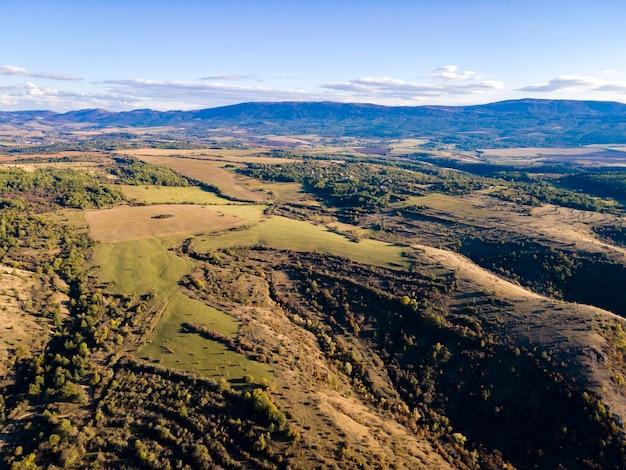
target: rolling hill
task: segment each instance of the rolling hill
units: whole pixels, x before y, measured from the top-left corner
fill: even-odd
[[[177,126],[191,129],[236,128],[258,133],[282,135],[312,133],[328,136],[395,137],[423,137],[468,149],[491,146],[495,143],[500,147],[527,146],[572,146],[599,143],[626,143],[626,104],[614,102],[524,99],[471,106],[440,106],[390,107],[367,104],[353,104],[330,102],[258,102],[190,111],[159,111],[144,109],[125,112],[112,112],[100,109],[90,109],[58,113],[44,111],[0,113],[0,123],[16,123],[34,121],[52,123],[80,123],[94,128],[111,127]]]

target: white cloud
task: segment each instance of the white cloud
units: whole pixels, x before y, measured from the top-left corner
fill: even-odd
[[[68,75],[64,75],[48,73],[45,72],[41,73],[37,73],[31,72],[23,68],[10,65],[0,65],[0,75],[14,75],[21,76],[54,80],[75,81],[82,80],[82,78]]]
[[[96,83],[82,84],[78,89],[76,85],[68,85],[63,88],[50,88],[29,82],[18,85],[0,86],[0,103],[14,109],[43,109],[62,110],[86,108],[103,108],[115,111],[142,108],[165,109],[198,109],[254,101],[317,101],[366,102],[384,105],[406,105],[454,103],[472,101],[472,96],[504,90],[504,84],[498,81],[478,80],[479,74],[472,72],[459,72],[457,66],[446,66],[437,70],[443,74],[455,74],[456,78],[451,77],[413,82],[390,77],[364,77],[341,82],[325,83],[309,89],[260,85],[258,76],[251,76],[217,74],[193,81],[160,81],[137,78],[108,80]],[[21,74],[22,70],[8,69],[4,66],[4,73]]]
[[[602,81],[593,77],[581,76],[559,76],[547,82],[532,85],[521,88],[519,91],[534,92],[553,92],[576,91],[582,91],[592,89],[602,85]]]
[[[380,78],[361,78],[344,82],[323,84],[322,88],[347,92],[357,97],[366,97],[375,103],[377,99],[393,97],[402,99],[406,101],[420,101],[425,98],[438,97],[449,95],[470,95],[496,91],[504,89],[504,83],[497,81],[477,81],[470,83],[429,83],[411,82],[385,77]]]
[[[28,82],[23,84],[13,85],[0,85],[0,104],[12,109],[46,109],[60,111],[89,108],[126,109],[137,108],[137,103],[122,96],[112,94],[90,93],[81,93],[53,88],[41,87]]]
[[[594,89],[593,91],[609,92],[622,93],[626,94],[626,83],[608,83]]]
[[[161,108],[174,105],[181,108],[192,109],[251,101],[302,101],[324,99],[322,94],[302,89],[254,86],[230,83],[212,82],[200,82],[156,81],[140,79],[123,79],[119,80],[109,80],[102,82],[112,92],[117,95],[132,97],[136,101],[144,103],[144,106],[154,106],[149,103],[159,103]]]
[[[31,83],[27,82],[26,85],[26,93],[28,96],[35,97],[39,97],[44,96],[47,94],[35,85]]]
[[[251,80],[257,78],[253,75],[221,74],[215,74],[210,76],[200,78],[200,80],[209,81],[220,81],[218,80],[227,81],[234,81]]]
[[[546,82],[528,86],[516,90],[521,91],[535,93],[562,93],[577,94],[599,92],[606,92],[618,94],[626,94],[626,83],[618,81],[609,81],[589,76],[572,76],[567,75],[557,77]]]
[[[450,81],[459,81],[480,80],[484,77],[477,72],[473,71],[468,71],[458,72],[458,66],[454,65],[447,65],[433,70],[434,73],[426,76],[432,78],[439,80]]]

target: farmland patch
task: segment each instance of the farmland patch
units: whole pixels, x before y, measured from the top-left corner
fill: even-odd
[[[85,217],[90,226],[90,234],[95,240],[107,243],[111,243],[130,240],[137,240],[155,237],[164,237],[182,234],[215,231],[249,223],[247,219],[231,214],[227,214],[220,210],[196,205],[152,205],[135,207],[125,206],[102,210],[86,212]]]
[[[243,186],[234,173],[224,168],[225,162],[187,158],[164,157],[138,156],[142,161],[156,165],[167,167],[185,176],[202,182],[208,185],[217,187],[223,195],[239,200],[248,201],[260,201],[264,200],[263,194],[253,191]]]

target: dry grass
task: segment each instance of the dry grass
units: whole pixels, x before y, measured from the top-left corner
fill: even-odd
[[[422,205],[428,208],[429,214],[445,220],[491,229],[497,229],[539,240],[550,241],[558,246],[575,248],[594,253],[610,253],[621,258],[626,257],[626,252],[624,248],[606,243],[593,232],[592,227],[602,225],[620,225],[619,217],[609,214],[566,208],[547,204],[539,207],[523,208],[513,203],[498,200],[488,196],[487,192],[476,192],[470,195],[454,196],[434,193],[421,197],[412,197],[402,203],[402,206],[413,205]]]
[[[25,307],[31,303],[31,297],[37,285],[33,273],[0,265],[0,377],[6,374],[15,356],[15,352],[18,347],[27,353],[39,350],[45,343],[49,336],[49,321],[40,317],[33,316]],[[50,299],[61,303],[67,299],[59,293]]]
[[[278,164],[296,160],[274,157],[260,156],[261,153],[267,152],[267,148],[259,147],[244,149],[204,149],[184,150],[152,149],[141,149],[127,150],[116,152],[142,159],[148,157],[190,158],[196,160],[207,160],[225,163],[233,163],[240,164],[253,162],[257,163]]]
[[[611,363],[603,364],[584,351],[607,351],[606,340],[598,333],[606,322],[620,322],[626,326],[624,319],[610,312],[591,306],[555,300],[534,293],[516,284],[495,275],[489,271],[478,266],[462,255],[441,249],[421,245],[415,247],[420,253],[419,260],[432,272],[442,269],[454,273],[458,286],[451,302],[451,307],[461,308],[468,303],[472,293],[488,293],[494,299],[501,299],[505,303],[481,319],[499,335],[511,338],[514,344],[537,346],[541,350],[548,351],[554,363],[567,363],[569,372],[575,375],[575,380],[586,384],[606,401],[617,415],[626,416],[626,405],[622,391],[613,386],[610,379]]]
[[[33,172],[39,169],[45,168],[57,170],[71,169],[84,171],[88,173],[95,174],[101,172],[102,168],[99,163],[89,162],[57,162],[35,163],[22,163],[13,162],[9,163],[5,163],[4,167],[18,168],[28,172]]]
[[[161,166],[167,167],[185,176],[219,188],[222,193],[226,196],[240,200],[251,201],[263,201],[266,199],[263,194],[256,191],[252,191],[242,185],[241,178],[237,178],[236,174],[224,168],[225,162],[187,158],[138,156],[142,161]]]
[[[517,148],[495,149],[480,149],[484,156],[489,157],[531,157],[553,155],[582,155],[591,153],[598,150],[597,148],[584,147],[580,148]]]
[[[291,203],[302,204],[310,206],[320,206],[319,202],[315,200],[311,194],[305,192],[301,183],[266,182],[260,181],[256,184],[258,188],[263,191],[276,202],[281,203]]]
[[[220,230],[245,224],[250,222],[246,219],[232,214],[226,214],[218,209],[195,205],[154,205],[137,207],[123,206],[110,209],[85,212],[85,217],[89,224],[91,236],[98,241],[109,243],[131,240],[138,240],[150,238]]]
[[[437,193],[431,193],[425,196],[413,196],[408,198],[396,207],[404,207],[412,205],[424,206],[433,211],[451,219],[468,222],[472,220],[476,220],[482,222],[492,219],[502,217],[503,214],[499,202],[492,198],[481,198],[473,195],[459,196],[455,196]]]
[[[362,462],[362,468],[435,469],[449,469],[451,465],[444,460],[427,440],[390,419],[385,413],[372,407],[353,391],[348,377],[330,368],[315,336],[304,328],[290,321],[281,308],[268,299],[257,306],[245,308],[234,314],[246,323],[241,332],[246,339],[271,351],[274,374],[272,398],[280,408],[291,416],[291,425],[301,433],[303,451],[296,457],[295,468],[323,468],[335,460],[336,449],[343,449],[346,461]],[[383,363],[379,360],[369,363],[378,370],[370,370],[372,374],[387,376]],[[283,274],[274,273],[275,280]],[[375,355],[369,350],[368,355]]]

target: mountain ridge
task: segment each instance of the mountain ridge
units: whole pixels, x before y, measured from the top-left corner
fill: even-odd
[[[474,149],[497,141],[499,146],[576,146],[600,143],[626,143],[626,104],[617,102],[538,99],[525,98],[470,106],[386,106],[364,103],[342,103],[329,101],[311,102],[249,102],[219,107],[187,111],[140,109],[130,111],[114,112],[101,109],[87,109],[58,113],[50,111],[32,111],[0,112],[0,123],[24,123],[35,120],[52,124],[84,124],[94,128],[175,126],[191,129],[210,129],[237,128],[256,133],[284,135],[293,134],[319,134],[325,136],[347,136],[380,138],[423,137],[446,144],[454,144],[459,148]]]

